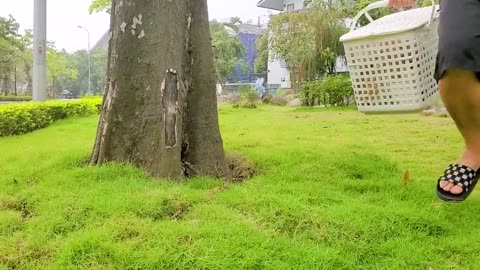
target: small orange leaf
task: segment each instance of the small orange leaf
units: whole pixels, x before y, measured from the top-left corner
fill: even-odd
[[[407,170],[404,175],[403,178],[402,183],[405,185],[409,184],[411,181],[411,174],[409,170]]]

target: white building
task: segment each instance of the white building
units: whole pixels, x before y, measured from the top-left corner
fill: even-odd
[[[304,4],[305,0],[260,0],[257,5],[259,7],[275,10],[280,11],[284,11],[289,12],[303,9],[305,8]]]
[[[291,88],[290,72],[286,64],[283,60],[275,58],[272,55],[269,60],[268,67],[268,88]],[[260,0],[257,4],[258,7],[279,11],[284,12],[292,12],[304,9],[306,9],[305,0]],[[336,68],[338,72],[347,72],[346,62],[342,59],[338,59],[337,62],[337,68]]]

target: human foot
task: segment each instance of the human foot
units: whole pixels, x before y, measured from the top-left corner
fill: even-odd
[[[468,185],[472,184],[471,180],[465,181],[470,178],[475,178],[476,174],[480,167],[480,161],[478,158],[480,154],[473,151],[466,150],[458,163],[458,164],[449,166],[441,180],[439,186],[445,191],[450,193],[454,195],[459,195],[463,193],[464,189],[468,188]]]
[[[447,169],[442,177],[438,180],[437,187],[437,196],[444,201],[457,203],[462,202],[471,194],[477,183],[480,175],[480,171],[475,171],[471,168],[464,165],[458,164],[451,164]],[[460,193],[456,194],[457,191],[460,191]],[[448,184],[444,185],[446,181]],[[439,185],[442,184],[443,188]]]

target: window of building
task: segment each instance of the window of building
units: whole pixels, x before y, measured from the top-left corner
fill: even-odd
[[[294,5],[295,4],[290,4],[288,5],[287,6],[287,12],[293,12],[295,10]]]

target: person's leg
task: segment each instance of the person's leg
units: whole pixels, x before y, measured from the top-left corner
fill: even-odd
[[[458,163],[472,168],[476,170],[480,169],[480,81],[476,74],[472,71],[456,69],[453,69],[446,72],[442,79],[439,82],[440,94],[447,110],[451,116],[463,137],[465,142],[465,152],[462,154]],[[439,186],[449,192],[456,195],[462,193],[463,188],[447,181],[442,181]]]

